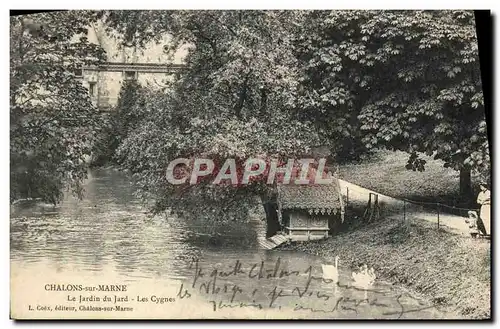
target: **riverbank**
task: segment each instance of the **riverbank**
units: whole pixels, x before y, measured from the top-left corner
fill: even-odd
[[[433,225],[424,221],[414,221],[408,229],[393,219],[385,219],[380,221],[339,234],[326,240],[303,243],[295,242],[280,246],[277,250],[295,250],[317,255],[332,263],[335,256],[339,254],[341,267],[356,268],[364,263],[374,268],[378,279],[400,285],[427,298],[436,305],[442,306],[466,319],[490,319],[490,273],[490,241],[482,239],[476,239],[443,231],[437,231]]]

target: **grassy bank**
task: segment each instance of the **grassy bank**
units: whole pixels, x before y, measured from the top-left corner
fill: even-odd
[[[358,164],[344,164],[339,167],[339,178],[343,179],[347,181],[392,197],[423,201],[436,201],[452,205],[459,199],[459,173],[452,169],[443,167],[443,162],[439,160],[435,160],[431,157],[423,156],[423,159],[427,161],[424,172],[412,171],[405,168],[408,158],[408,154],[403,152],[379,151],[371,157]],[[476,177],[472,177],[473,185],[477,185],[478,182]]]
[[[387,219],[337,235],[327,240],[303,243],[292,243],[279,247],[283,250],[298,250],[323,257],[332,263],[335,255],[339,255],[342,266],[354,268],[364,264],[374,268],[378,278],[396,284],[400,284],[426,297],[436,305],[442,305],[467,319],[490,318],[490,241],[480,239],[476,240],[471,238],[437,230],[424,221],[413,222],[409,230],[394,220]]]

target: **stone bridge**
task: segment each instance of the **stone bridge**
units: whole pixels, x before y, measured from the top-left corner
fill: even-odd
[[[88,88],[90,96],[94,105],[104,111],[110,110],[116,105],[123,82],[133,80],[137,81],[142,85],[160,89],[165,88],[168,81],[173,81],[174,77],[184,69],[186,65],[180,64],[144,63],[137,62],[135,63],[111,62],[107,62],[96,66],[90,66],[80,69],[75,72],[76,76],[81,79],[84,86]]]

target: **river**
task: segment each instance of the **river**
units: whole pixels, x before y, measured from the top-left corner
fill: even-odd
[[[111,318],[361,318],[440,318],[448,316],[428,303],[395,286],[377,280],[368,291],[351,287],[351,269],[343,268],[341,254],[339,284],[321,280],[323,259],[302,253],[259,250],[257,238],[265,236],[265,222],[255,218],[244,223],[209,225],[202,220],[190,221],[163,216],[150,218],[135,196],[133,184],[125,174],[109,169],[91,171],[85,187],[84,200],[78,200],[69,194],[59,206],[34,203],[21,203],[11,207],[11,306],[15,317],[58,318],[98,318],[104,316]],[[81,310],[82,305],[105,305],[102,292],[54,288],[61,284],[91,287],[101,284],[126,285],[127,292],[110,293],[110,306],[123,305],[124,309],[104,314],[95,310]],[[62,306],[77,306],[71,313]],[[126,298],[120,302],[114,296]],[[87,302],[79,300],[81,295]]]

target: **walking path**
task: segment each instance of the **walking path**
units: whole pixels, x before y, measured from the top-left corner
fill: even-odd
[[[396,220],[403,220],[404,212],[406,211],[406,217],[410,220],[420,219],[435,223],[437,228],[437,213],[429,211],[422,211],[422,207],[406,203],[406,210],[404,201],[381,194],[343,180],[339,179],[340,187],[343,195],[348,195],[348,200],[349,204],[367,204],[370,193],[378,194],[379,201],[384,211],[397,210],[397,213],[387,216]],[[445,213],[440,213],[439,219],[440,227],[457,234],[469,235],[469,229],[463,217]]]
[[[421,206],[411,204],[402,200],[387,196],[352,183],[339,179],[339,183],[342,194],[346,197],[348,196],[348,205],[355,205],[363,207],[367,205],[370,193],[377,194],[381,210],[381,215],[396,221],[404,221],[404,216],[411,222],[417,220],[425,220],[436,224],[437,230],[437,212],[423,210]],[[440,228],[456,234],[469,236],[469,230],[468,226],[465,222],[465,217],[458,216],[441,212],[439,218]],[[283,234],[279,233],[274,236],[269,238],[259,237],[258,242],[260,248],[270,250],[280,245],[288,240]]]

